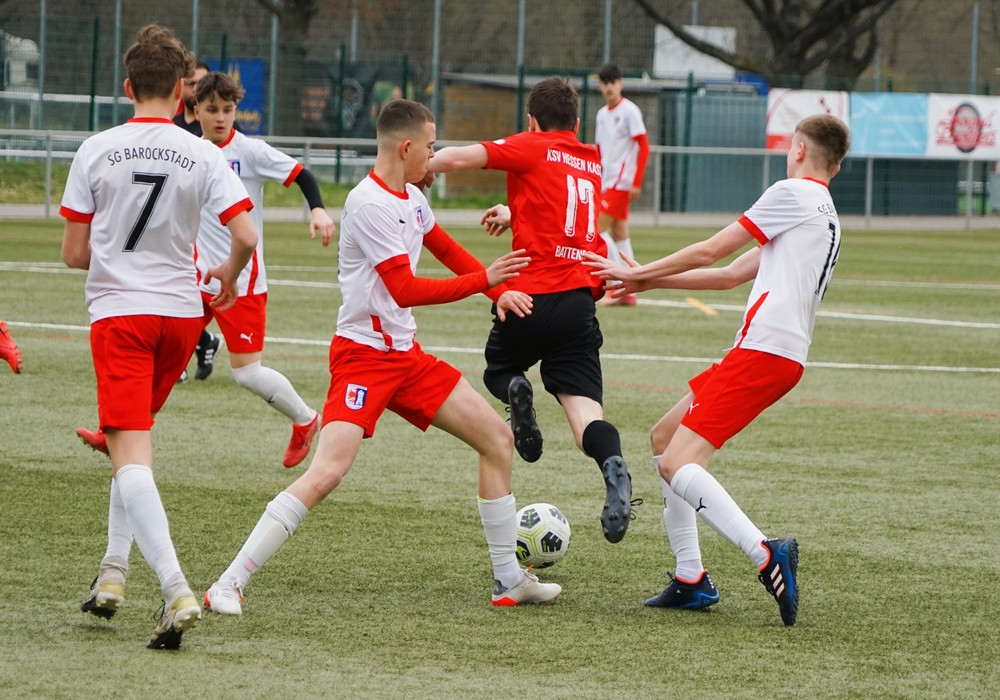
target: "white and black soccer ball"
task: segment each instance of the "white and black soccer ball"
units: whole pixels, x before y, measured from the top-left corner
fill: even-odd
[[[524,566],[530,566],[534,568],[543,568],[551,566],[565,555],[570,544],[571,528],[566,516],[556,506],[546,503],[534,503],[521,508],[517,514],[517,559]]]

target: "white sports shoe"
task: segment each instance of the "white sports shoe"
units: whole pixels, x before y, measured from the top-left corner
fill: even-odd
[[[515,606],[523,604],[537,604],[551,602],[562,592],[560,584],[540,582],[536,576],[527,570],[523,570],[524,577],[521,583],[510,588],[503,588],[499,581],[495,581],[492,597],[492,605],[497,606]]]
[[[230,586],[215,582],[206,592],[204,598],[204,604],[206,608],[217,614],[223,615],[238,616],[242,615],[242,605],[244,598],[241,590],[234,586]]]

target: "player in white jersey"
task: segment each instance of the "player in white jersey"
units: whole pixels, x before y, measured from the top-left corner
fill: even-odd
[[[257,244],[257,236],[247,211],[252,206],[242,184],[214,146],[174,126],[170,120],[181,94],[182,80],[194,67],[184,46],[169,30],[148,24],[125,54],[125,93],[134,103],[135,116],[127,123],[91,137],[80,146],[71,165],[60,212],[66,219],[61,256],[68,266],[87,270],[86,298],[91,320],[90,340],[97,381],[100,434],[85,432],[104,441],[112,463],[107,550],[81,610],[109,619],[122,603],[132,538],[159,579],[165,602],[160,621],[147,647],[177,649],[184,631],[194,626],[201,617],[201,608],[178,564],[166,516],[152,474],[151,418],[160,410],[196,343],[202,324],[202,303],[192,262],[200,212],[203,207],[228,226],[233,235],[230,254],[206,275],[220,280],[222,286],[211,302],[216,309],[227,309],[236,300],[236,278]]]
[[[598,228],[608,245],[610,259],[622,263],[621,252],[634,259],[628,225],[629,204],[641,196],[642,183],[649,152],[647,133],[640,108],[622,95],[623,85],[622,74],[617,64],[607,63],[598,70],[599,88],[607,103],[596,114],[595,143],[600,153],[602,169],[602,186],[600,214]],[[601,305],[635,305],[636,295],[617,297],[608,296]]]
[[[516,558],[516,510],[511,488],[513,437],[510,429],[480,394],[451,365],[423,352],[414,339],[416,328],[410,306],[451,302],[481,292],[491,295],[501,316],[511,312],[521,317],[530,312],[530,296],[499,286],[529,264],[522,249],[503,256],[485,268],[436,224],[426,199],[412,183],[424,180],[436,133],[433,115],[421,104],[401,99],[386,103],[377,120],[377,155],[373,171],[348,195],[342,218],[339,246],[339,278],[343,300],[330,350],[331,378],[317,450],[307,471],[270,503],[231,565],[205,594],[205,605],[219,614],[241,615],[242,593],[251,575],[277,551],[304,519],[346,476],[365,438],[373,435],[378,418],[388,408],[424,431],[432,425],[461,439],[479,453],[478,506],[494,571],[493,604],[502,606],[546,602],[560,594],[561,586],[539,582],[532,574],[521,570]],[[422,246],[459,276],[445,280],[414,276]]]
[[[620,280],[615,295],[654,288],[729,289],[752,279],[754,283],[734,346],[721,361],[689,382],[691,390],[651,430],[651,443],[664,497],[664,524],[676,560],[676,574],[662,593],[645,601],[651,607],[698,609],[717,603],[720,595],[702,564],[695,516],[700,513],[713,529],[744,551],[759,570],[759,580],[777,601],[783,624],[794,625],[798,607],[798,545],[794,538],[767,539],[705,468],[713,453],[769,406],[794,387],[802,375],[817,311],[838,260],[841,238],[839,219],[828,188],[850,146],[848,128],[834,116],[820,115],[804,119],[796,128],[787,159],[787,178],[772,185],[740,219],[709,238],[642,267],[630,260],[628,269],[588,254],[589,264],[604,279]],[[754,242],[760,243],[724,267],[702,269]]]
[[[283,459],[283,466],[290,468],[296,466],[308,455],[313,439],[319,428],[319,414],[307,405],[284,375],[261,364],[266,325],[267,278],[264,260],[263,205],[264,184],[270,179],[289,186],[294,182],[300,187],[311,210],[310,234],[314,239],[318,231],[325,247],[335,235],[335,225],[325,210],[316,180],[298,161],[260,140],[248,137],[234,128],[236,109],[244,90],[225,73],[213,72],[204,77],[197,85],[195,112],[201,124],[204,137],[220,149],[225,159],[246,187],[254,206],[250,214],[260,235],[251,261],[240,273],[238,284],[239,298],[232,309],[222,312],[214,311],[207,302],[218,290],[218,281],[205,279],[206,272],[225,258],[230,244],[230,232],[206,210],[202,214],[196,249],[196,262],[205,309],[204,324],[216,319],[226,341],[234,380],[241,386],[256,394],[292,421],[292,435]]]

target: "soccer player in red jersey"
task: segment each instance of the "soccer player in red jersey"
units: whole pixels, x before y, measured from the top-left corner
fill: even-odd
[[[798,605],[798,544],[794,538],[767,539],[706,468],[715,451],[796,385],[802,376],[818,309],[837,263],[841,242],[839,218],[828,188],[850,146],[849,129],[835,117],[824,114],[806,118],[797,125],[787,158],[787,178],[774,183],[743,216],[711,237],[642,267],[630,260],[628,268],[589,254],[587,264],[602,279],[617,280],[615,296],[658,288],[695,289],[730,289],[753,279],[753,284],[734,344],[722,360],[688,382],[691,390],[651,429],[651,443],[664,497],[664,522],[677,567],[665,591],[644,602],[649,607],[699,609],[719,601],[719,594],[701,561],[696,514],[747,555],[759,571],[759,580],[776,600],[783,623],[789,627],[796,622]],[[708,267],[755,241],[759,244],[723,267]]]
[[[331,379],[317,448],[307,472],[271,501],[231,565],[205,593],[205,606],[222,615],[241,615],[244,589],[250,578],[289,538],[308,514],[336,488],[351,467],[364,439],[373,435],[380,415],[390,409],[423,431],[432,425],[464,441],[479,454],[478,507],[493,567],[492,605],[503,606],[549,602],[561,593],[559,584],[539,582],[535,575],[521,569],[516,558],[516,508],[511,486],[513,448],[510,431],[485,399],[450,365],[424,352],[415,340],[416,324],[410,307],[451,302],[482,292],[494,299],[501,317],[511,319],[532,313],[529,295],[508,289],[502,283],[514,279],[528,262],[522,249],[507,253],[485,268],[437,224],[426,198],[413,183],[424,181],[437,130],[430,110],[418,103],[401,99],[387,102],[377,120],[377,155],[373,170],[347,197],[341,223],[338,278],[343,297],[330,350]],[[458,276],[446,280],[414,276],[423,246]]]
[[[201,608],[178,564],[165,512],[153,477],[151,427],[194,348],[202,326],[202,300],[193,269],[194,245],[203,206],[229,227],[232,241],[229,256],[206,274],[221,281],[221,289],[211,302],[216,309],[230,308],[236,299],[236,279],[257,245],[257,235],[247,210],[252,206],[244,187],[217,147],[176,127],[170,122],[181,94],[183,78],[191,72],[190,55],[170,30],[147,24],[125,55],[125,93],[134,103],[135,116],[125,124],[90,137],[78,149],[70,169],[59,213],[66,219],[61,255],[67,266],[88,270],[85,294],[91,321],[90,341],[96,375],[100,434],[112,461],[107,551],[81,609],[105,619],[113,616],[122,602],[132,538],[159,579],[165,602],[160,621],[147,647],[178,649],[183,634],[201,618]]]
[[[595,312],[595,300],[603,296],[604,284],[580,263],[586,251],[605,255],[608,249],[597,228],[601,188],[601,163],[596,147],[581,143],[576,136],[579,125],[579,99],[575,89],[562,78],[548,78],[536,84],[529,93],[527,104],[529,131],[488,142],[440,149],[429,165],[434,173],[481,167],[506,171],[510,221],[514,249],[526,249],[532,263],[509,286],[533,296],[533,314],[522,318],[495,319],[485,349],[487,364],[483,379],[491,394],[509,405],[515,446],[524,460],[534,463],[542,454],[542,435],[535,419],[532,387],[524,372],[539,362],[543,385],[562,405],[578,448],[595,460],[603,475],[607,494],[601,518],[604,535],[613,544],[624,538],[631,516],[631,483],[622,454],[619,431],[603,418],[603,386],[599,352],[603,339]]]

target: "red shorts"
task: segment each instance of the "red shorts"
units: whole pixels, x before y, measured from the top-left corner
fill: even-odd
[[[331,383],[322,412],[323,425],[336,420],[363,426],[365,438],[373,435],[376,422],[387,408],[422,430],[426,430],[441,406],[461,379],[461,373],[449,364],[423,352],[417,343],[406,352],[391,351],[386,352],[334,335],[330,348]]]
[[[729,439],[738,433],[762,412],[793,388],[802,376],[805,367],[793,360],[760,351],[733,348],[722,360],[689,381],[694,398],[681,423],[709,441],[718,449]]]
[[[90,341],[96,376],[100,429],[149,430],[154,422],[152,418],[162,407],[184,369],[196,345],[203,325],[200,318],[181,318],[150,315],[107,317],[91,324]]]
[[[613,189],[602,192],[600,206],[600,213],[609,215],[612,218],[618,220],[628,220],[629,208],[630,200],[629,199],[630,191]]]
[[[230,353],[246,353],[259,352],[263,350],[265,333],[267,293],[239,297],[232,308],[223,312],[216,311],[210,307],[209,303],[213,295],[202,291],[204,315],[203,322],[205,326],[215,317]]]

